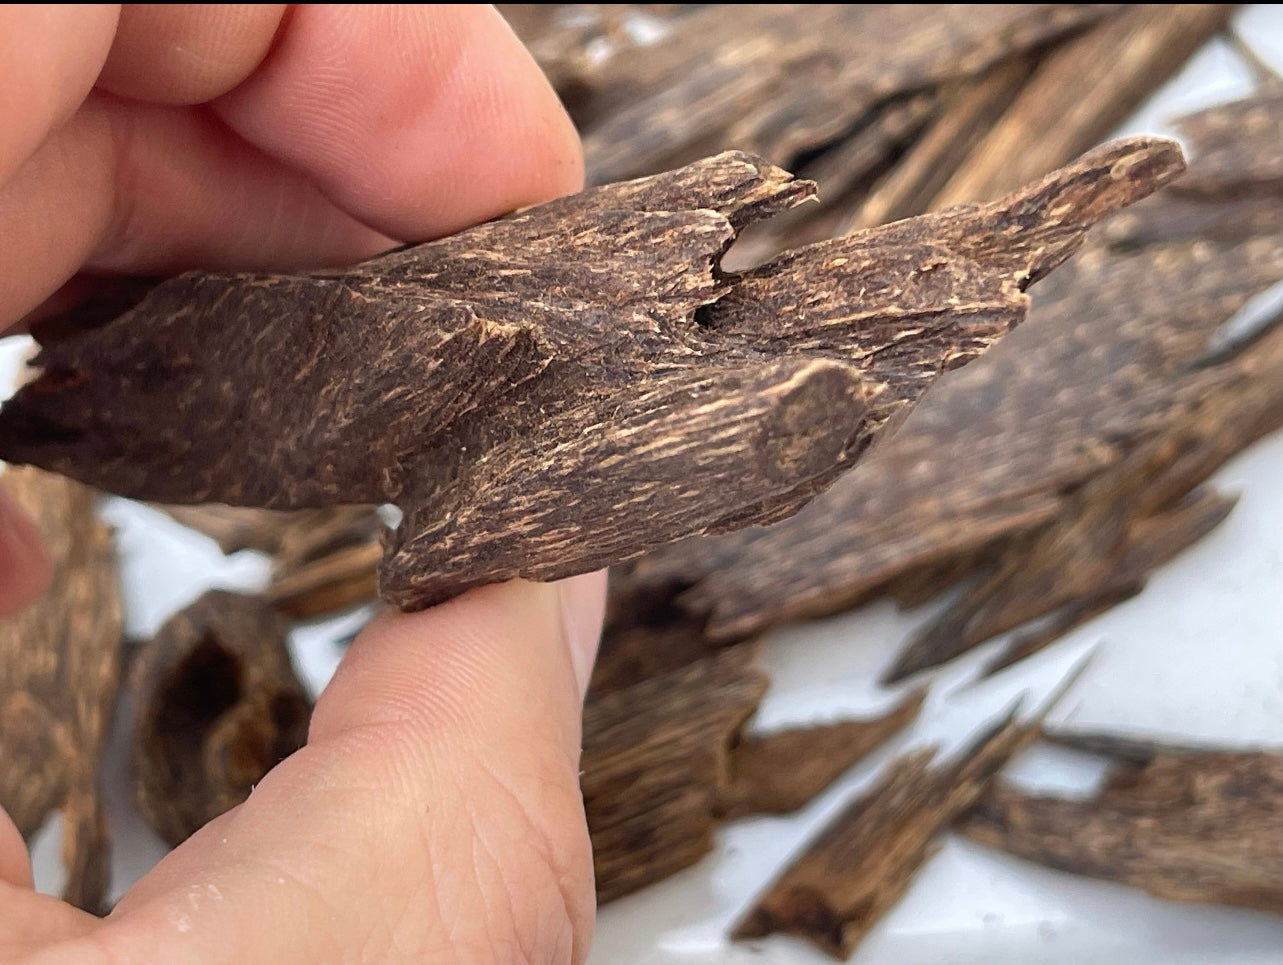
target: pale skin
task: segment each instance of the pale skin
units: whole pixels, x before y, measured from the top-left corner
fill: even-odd
[[[423,240],[581,187],[582,161],[575,131],[532,60],[491,7],[205,5],[0,7],[0,328],[20,326],[73,301],[105,273],[164,273],[190,268],[286,268],[351,262],[403,240]],[[581,702],[601,622],[604,582],[599,574],[548,586],[517,582],[482,589],[419,615],[385,614],[357,639],[317,705],[307,746],[273,770],[245,803],[198,832],[137,884],[105,920],[33,891],[29,856],[12,823],[0,813],[0,961],[28,965],[285,965],[289,963],[579,963],[586,957],[594,917],[591,860],[578,783]],[[0,497],[0,615],[14,613],[42,592],[48,569],[32,526]]]

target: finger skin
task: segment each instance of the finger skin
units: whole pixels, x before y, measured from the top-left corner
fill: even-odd
[[[213,106],[234,130],[268,153],[309,174],[338,206],[388,235],[408,240],[435,238],[519,207],[575,191],[583,184],[582,154],[576,133],[542,72],[499,14],[487,5],[298,5],[260,70]]]
[[[208,112],[124,102],[110,95],[94,93],[72,121],[53,134],[8,185],[0,186],[0,237],[5,237],[7,262],[0,278],[0,329],[30,313],[80,270],[151,274],[172,273],[200,266],[207,269],[271,268],[281,270],[349,262],[391,246],[395,242],[334,207],[307,177],[245,144]]]
[[[0,619],[12,616],[35,601],[48,587],[52,572],[52,565],[44,548],[41,535],[36,525],[3,491],[3,481],[0,477]],[[14,880],[7,876],[3,845],[5,830],[0,824],[0,880]]]
[[[119,96],[172,105],[197,104],[225,94],[247,78],[265,58],[288,7],[284,4],[124,4],[109,55],[98,78],[98,87]]]
[[[4,809],[0,807],[0,882],[20,888],[30,889],[34,887],[30,858],[23,840],[15,824]]]
[[[116,27],[119,4],[10,4],[0,7],[0,186],[31,156],[48,135],[70,117],[89,92],[108,53]]]
[[[210,108],[188,109],[141,104],[96,92],[72,121],[57,129],[0,192],[0,233],[9,259],[0,278],[0,331],[36,310],[82,268],[98,272],[175,272],[194,267],[287,269],[349,263],[403,241],[435,237],[524,205],[576,190],[582,185],[582,160],[575,132],[547,82],[501,18],[490,7],[394,5],[390,8],[301,7],[290,17],[259,71]]]
[[[318,705],[309,745],[273,770],[244,804],[206,827],[148,874],[103,924],[18,885],[0,883],[0,960],[39,965],[90,965],[324,962],[583,962],[591,933],[593,904],[591,857],[578,783],[579,712],[605,592],[599,583],[574,590],[520,582],[484,588],[428,612],[388,615],[360,636]],[[26,260],[6,265],[0,292],[0,323],[28,311],[81,267],[124,271],[193,259],[221,265],[241,259],[266,265],[389,240],[428,238],[580,187],[583,169],[576,136],[551,90],[501,19],[489,7],[299,7],[288,17],[258,69],[213,104],[189,110],[130,102],[99,91],[46,141],[0,192],[0,232]]]
[[[593,900],[591,859],[578,782],[580,692],[573,667],[558,586],[516,582],[475,591],[423,614],[388,614],[359,638],[318,704],[309,746],[271,772],[245,804],[204,828],[145,878],[92,939],[118,965],[147,961],[160,940],[173,965],[267,962],[583,962],[591,933]],[[591,605],[600,613],[605,581],[594,575]]]

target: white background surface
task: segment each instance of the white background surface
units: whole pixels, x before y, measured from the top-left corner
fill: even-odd
[[[691,965],[764,962],[812,965],[830,960],[804,943],[783,937],[732,946],[723,936],[799,847],[894,755],[927,741],[955,747],[1022,693],[1036,703],[1090,651],[1093,660],[1050,717],[1054,723],[1238,746],[1283,742],[1283,434],[1277,434],[1233,460],[1215,479],[1221,489],[1242,494],[1237,508],[1214,533],[1154,576],[1145,592],[1073,633],[1054,647],[989,681],[969,687],[968,680],[996,645],[980,648],[939,674],[919,723],[794,817],[743,820],[724,827],[714,853],[694,868],[601,910],[591,964]],[[1283,918],[1230,909],[1167,903],[1126,888],[1048,871],[958,839],[947,839],[904,897],[852,957],[853,963],[908,965],[1158,965],[1276,965],[1283,960]],[[906,614],[883,600],[855,613],[774,633],[763,657],[773,682],[754,725],[764,731],[797,722],[874,713],[892,703],[900,692],[876,691],[871,682],[905,639],[940,603]],[[107,512],[118,529],[125,574],[130,636],[143,637],[208,585],[254,588],[266,577],[266,561],[247,552],[225,559],[212,544],[148,509],[115,500]],[[1227,45],[1216,41],[1120,133],[1167,132],[1163,119],[1249,92],[1249,75]],[[116,846],[113,895],[119,895],[164,852],[127,803],[124,736],[116,735],[107,768],[117,777],[109,790]],[[1007,772],[1030,786],[1087,792],[1103,773],[1098,760],[1069,752],[1035,747]],[[341,655],[337,642],[363,621],[360,614],[308,628],[296,634],[300,671],[319,690]],[[1283,5],[1256,5],[1240,13],[1236,24],[1261,55],[1283,69]],[[51,892],[61,887],[56,821],[35,842],[38,885]],[[0,346],[0,368],[13,363],[22,346],[13,340]]]

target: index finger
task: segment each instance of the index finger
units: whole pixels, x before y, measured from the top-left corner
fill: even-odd
[[[247,81],[212,104],[221,118],[259,149],[307,173],[337,206],[386,235],[409,241],[439,236],[520,207],[577,190],[582,184],[582,155],[577,134],[544,75],[502,17],[490,5],[325,5],[300,5],[292,10],[267,58]]]

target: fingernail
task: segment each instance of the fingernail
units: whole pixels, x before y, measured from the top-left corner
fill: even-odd
[[[606,570],[561,580],[559,586],[563,623],[573,669],[578,683],[581,697],[586,694],[600,640],[605,608]]]

